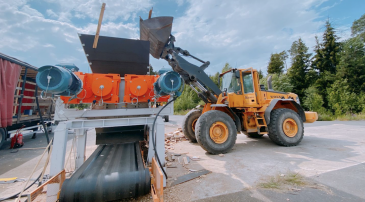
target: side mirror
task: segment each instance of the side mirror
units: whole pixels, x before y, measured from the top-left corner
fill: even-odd
[[[235,76],[236,78],[240,78],[240,71],[236,70],[235,72]]]

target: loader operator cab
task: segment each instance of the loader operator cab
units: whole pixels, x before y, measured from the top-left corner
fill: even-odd
[[[222,82],[221,83],[221,88],[222,92],[229,93],[242,94],[242,91],[240,79],[240,72],[237,70],[232,70],[232,71],[224,73],[221,77]]]
[[[220,85],[222,92],[229,93],[234,93],[240,95],[242,94],[241,77],[242,72],[243,89],[244,94],[253,93],[254,93],[254,87],[253,72],[249,70],[240,71],[236,69],[232,69],[232,70],[222,73],[219,80],[222,81]]]

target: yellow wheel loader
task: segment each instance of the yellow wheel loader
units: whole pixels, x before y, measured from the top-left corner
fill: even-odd
[[[179,73],[186,85],[190,86],[206,104],[202,111],[198,110],[194,110],[188,113],[185,118],[183,124],[183,131],[186,137],[193,142],[196,141],[208,152],[214,154],[225,153],[231,150],[235,143],[238,133],[242,132],[249,137],[257,138],[267,134],[274,143],[283,146],[294,146],[300,143],[304,133],[303,122],[311,123],[317,120],[317,112],[305,112],[301,106],[297,95],[293,93],[277,92],[273,91],[269,84],[269,89],[265,90],[259,83],[259,77],[257,71],[252,68],[244,69],[233,69],[221,74],[219,79],[220,83],[218,86],[214,83],[204,71],[210,65],[210,61],[204,61],[192,55],[186,50],[175,46],[175,37],[171,35],[172,23],[172,17],[156,17],[140,21],[140,38],[150,42],[150,52],[153,57],[166,60],[175,72]],[[203,64],[198,66],[187,61],[182,57],[189,57]]]

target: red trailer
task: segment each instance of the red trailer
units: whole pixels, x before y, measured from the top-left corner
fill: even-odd
[[[52,100],[48,99],[44,100],[38,98],[40,111],[37,107],[36,100],[36,95],[40,95],[41,92],[35,92],[38,91],[35,79],[36,77],[38,68],[22,61],[4,54],[0,52],[0,149],[6,139],[9,138],[11,133],[23,126],[29,130],[35,130],[38,128],[40,121],[40,116],[39,111],[41,112],[44,120],[49,122],[52,120],[54,109]]]

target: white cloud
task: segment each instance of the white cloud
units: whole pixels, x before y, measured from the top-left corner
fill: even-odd
[[[89,67],[78,37],[77,33],[94,34],[96,30],[97,20],[83,26],[76,26],[69,20],[73,17],[72,12],[61,12],[49,9],[45,14],[53,19],[47,19],[36,10],[27,5],[27,1],[12,1],[6,2],[0,1],[0,37],[3,41],[0,44],[0,52],[13,56],[17,55],[20,59],[38,67],[49,64],[55,64],[63,62],[74,63],[83,71],[88,72]],[[129,38],[139,38],[138,28],[138,24],[124,23],[120,20],[116,20],[116,22],[104,21],[101,30],[101,35]],[[108,13],[103,14],[107,19],[109,14],[117,16],[111,12],[118,9],[126,11],[120,5],[119,8],[113,8],[113,3],[110,3]],[[125,6],[131,11],[135,12],[140,8]],[[94,15],[99,16],[100,9]],[[79,12],[86,16],[88,12]],[[133,13],[129,13],[129,16],[133,16]],[[139,6],[143,9],[143,5]],[[58,20],[56,16],[58,12]]]
[[[177,6],[181,6],[185,3],[184,0],[176,0],[176,3],[179,5]]]
[[[25,5],[21,7],[20,11],[21,11],[30,15],[31,16],[43,17],[43,15],[41,13],[27,5]]]
[[[146,11],[152,7],[152,3],[148,0],[132,0],[134,1],[126,0],[87,0],[61,0],[63,1],[55,0],[44,0],[48,2],[55,4],[60,10],[59,20],[67,22],[72,21],[72,17],[81,18],[89,18],[95,21],[99,19],[100,12],[102,3],[106,3],[106,7],[103,19],[103,22],[118,20],[127,20],[135,17],[136,12],[141,11]]]
[[[306,0],[258,1],[224,1],[216,0],[214,1],[189,1],[190,5],[184,16],[174,19],[173,29],[173,33],[176,37],[176,41],[175,45],[187,50],[204,60],[209,60],[212,64],[207,70],[210,74],[221,70],[225,62],[229,62],[233,66],[246,68],[251,66],[257,69],[261,69],[265,71],[271,53],[278,52],[289,49],[293,41],[301,37],[312,50],[315,42],[314,38],[315,34],[320,34],[320,28],[325,24],[321,21],[318,21],[320,14],[314,9],[325,1]]]
[[[50,44],[44,44],[43,47],[48,48],[54,48],[54,45]]]
[[[278,52],[289,49],[292,42],[301,37],[311,51],[315,44],[314,35],[321,37],[324,30],[324,22],[317,20],[321,17],[323,11],[317,7],[327,0],[292,0],[272,1],[268,0],[252,1],[230,0],[231,1],[212,0],[208,1],[176,0],[178,6],[183,4],[188,6],[187,11],[178,11],[180,17],[174,19],[173,32],[177,39],[176,46],[189,50],[191,54],[211,63],[207,72],[212,74],[221,70],[225,62],[229,62],[233,67],[252,67],[266,71],[266,67],[271,53]],[[0,45],[0,52],[13,56],[18,56],[23,60],[37,66],[48,64],[56,64],[62,62],[72,62],[79,66],[81,70],[87,72],[88,64],[79,40],[77,33],[95,34],[102,1],[107,3],[100,35],[135,39],[139,38],[138,11],[147,14],[148,10],[153,6],[150,0],[107,0],[103,1],[99,0],[44,0],[46,5],[51,5],[43,14],[28,5],[26,0],[0,1],[0,37],[2,41]],[[155,70],[169,66],[166,61],[150,58]],[[338,35],[343,39],[349,37],[350,33],[349,27],[341,26],[338,30]]]
[[[46,12],[48,16],[53,18],[57,18],[59,16],[51,9],[47,9]]]

